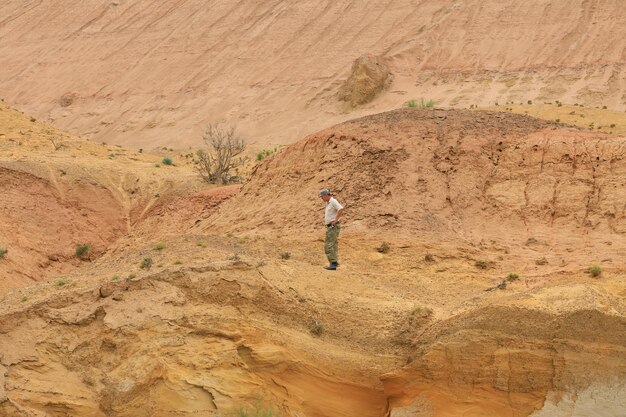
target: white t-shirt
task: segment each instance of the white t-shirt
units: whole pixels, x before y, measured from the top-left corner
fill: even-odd
[[[334,221],[335,221],[338,211],[344,207],[332,196],[326,204],[325,213],[325,224],[327,225]]]

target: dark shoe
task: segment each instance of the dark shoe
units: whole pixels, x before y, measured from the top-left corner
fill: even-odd
[[[328,266],[324,267],[324,269],[329,270],[336,270],[339,265],[338,262],[331,262]]]

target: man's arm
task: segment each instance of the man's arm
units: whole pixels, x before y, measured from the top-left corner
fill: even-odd
[[[340,219],[343,214],[344,210],[344,208],[342,208],[338,210],[334,221],[332,223],[333,225],[337,223]]]

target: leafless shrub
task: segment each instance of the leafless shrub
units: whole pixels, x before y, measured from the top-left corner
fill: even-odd
[[[51,142],[54,147],[55,151],[61,149],[64,145],[59,138],[52,137],[48,137],[48,140]]]
[[[200,176],[205,180],[211,183],[218,184],[227,184],[235,181],[240,177],[231,175],[232,171],[236,171],[238,167],[245,163],[247,158],[241,156],[245,149],[246,145],[244,139],[236,133],[236,129],[234,126],[226,127],[219,124],[209,124],[203,136],[207,149],[201,149],[196,152],[195,166]]]

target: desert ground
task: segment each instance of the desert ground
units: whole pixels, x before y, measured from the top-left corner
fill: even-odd
[[[8,0],[0,8],[0,417],[278,417],[626,417],[626,148],[625,35],[626,12],[619,1],[418,1],[260,2]],[[206,124],[218,122],[235,126],[248,143],[234,183],[213,184],[203,180],[195,169]],[[340,236],[340,268],[334,271],[323,270],[324,205],[317,193],[327,186],[346,208]]]

